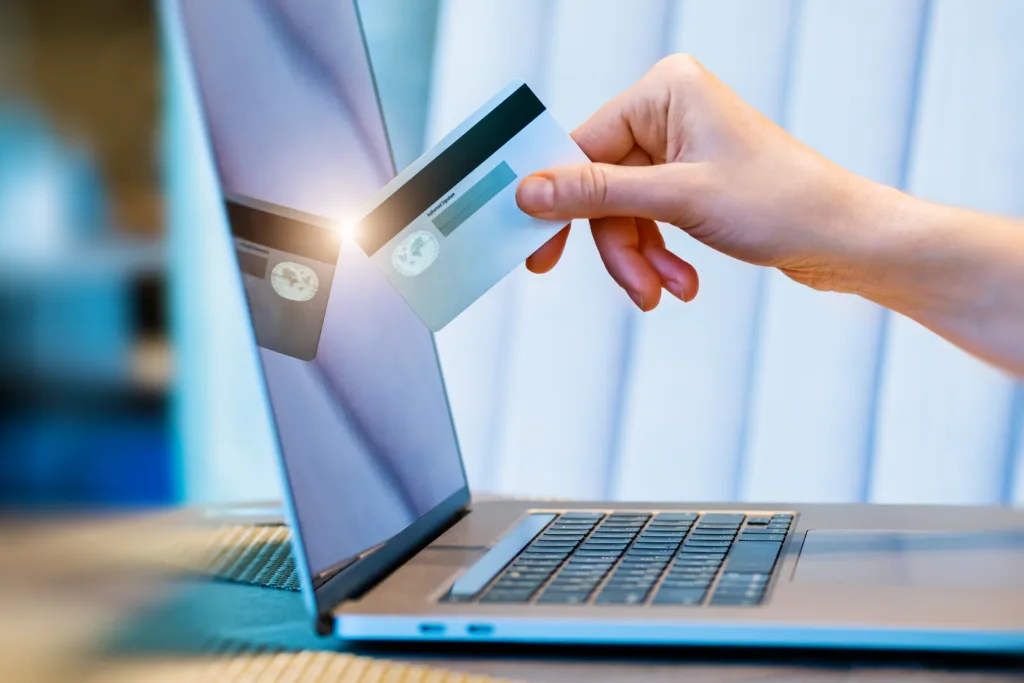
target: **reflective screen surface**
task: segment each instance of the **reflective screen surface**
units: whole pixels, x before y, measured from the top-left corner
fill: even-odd
[[[466,485],[432,337],[425,327],[354,242],[342,239],[335,225],[351,221],[361,204],[394,175],[385,132],[354,4],[340,0],[181,0],[184,28],[228,214],[308,567],[314,578],[390,538]]]

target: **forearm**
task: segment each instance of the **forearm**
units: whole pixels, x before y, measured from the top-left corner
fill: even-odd
[[[912,318],[967,351],[1024,378],[1024,222],[926,202],[891,189],[875,185],[862,190],[871,196],[862,205],[859,232],[867,237],[859,250],[861,261],[856,293]]]

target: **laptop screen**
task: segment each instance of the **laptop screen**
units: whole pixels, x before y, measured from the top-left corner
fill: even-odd
[[[355,4],[338,0],[181,0],[181,15],[229,219],[271,405],[306,564],[314,580],[389,539],[466,486],[432,335],[356,244],[343,238],[336,226],[350,220],[363,201],[393,177],[393,167]]]

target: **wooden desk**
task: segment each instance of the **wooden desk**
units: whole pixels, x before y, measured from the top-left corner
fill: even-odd
[[[16,672],[11,681],[78,680],[83,666],[125,653],[154,654],[183,653],[209,638],[227,638],[288,648],[338,650],[338,642],[315,637],[299,593],[198,579],[159,580],[124,561],[147,537],[121,523],[78,523],[71,525],[0,525],[0,662],[5,673]],[[468,672],[536,682],[577,681],[600,683],[607,681],[807,681],[1024,682],[1024,667],[1010,668],[1005,662],[931,663],[784,653],[772,655],[728,652],[683,653],[622,651],[609,658],[608,651],[554,651],[446,650],[405,649],[361,650],[363,654]],[[86,555],[73,543],[84,536],[115,542],[117,550]],[[204,519],[193,511],[172,515],[172,519]]]

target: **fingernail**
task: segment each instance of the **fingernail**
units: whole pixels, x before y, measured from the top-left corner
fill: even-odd
[[[676,297],[685,302],[689,301],[685,297],[685,291],[681,283],[670,280],[665,283],[665,287]]]
[[[636,293],[630,292],[629,295],[630,297],[642,312],[644,309],[643,300],[642,296]]]
[[[533,212],[542,212],[551,210],[554,205],[554,187],[552,181],[544,177],[532,176],[523,180],[520,184],[517,191],[517,199],[520,206],[523,210]]]

